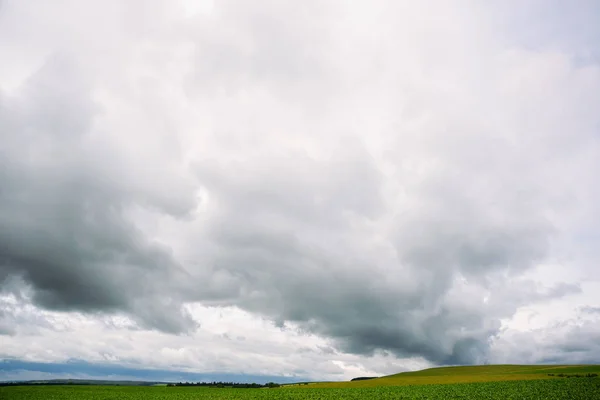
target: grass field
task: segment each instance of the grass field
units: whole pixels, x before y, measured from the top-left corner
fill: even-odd
[[[600,375],[600,365],[492,365],[490,366],[446,367],[434,368],[418,371],[400,373],[375,379],[350,382],[325,382],[306,385],[313,388],[358,388],[387,386],[442,384],[511,381],[557,379],[556,375],[563,374],[569,375],[595,373]],[[552,373],[556,376],[548,376]]]
[[[582,375],[600,372],[600,366],[526,366],[503,365],[497,366],[436,368],[420,371],[403,373],[366,381],[323,383],[267,389],[244,389],[150,386],[28,386],[0,387],[0,400],[73,400],[77,399],[102,400],[122,399],[127,400],[176,400],[199,399],[213,400],[254,399],[320,400],[347,399],[482,399],[490,400],[511,399],[545,399],[600,400],[600,377],[565,377],[577,374]]]
[[[264,389],[222,389],[183,387],[139,387],[95,386],[28,386],[0,388],[0,400],[73,400],[78,399],[101,400],[184,400],[191,399],[222,400],[245,399],[249,400],[274,399],[288,400],[381,399],[469,399],[502,400],[509,399],[532,400],[536,399],[555,400],[569,399],[574,400],[593,400],[600,399],[600,380],[596,378],[576,378],[566,379],[491,382],[460,384],[445,384],[413,386],[388,386],[357,388],[314,388],[310,389],[288,388]]]

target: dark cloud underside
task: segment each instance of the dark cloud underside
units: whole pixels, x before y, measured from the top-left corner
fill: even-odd
[[[561,52],[523,50],[502,24],[493,24],[493,9],[451,7],[435,1],[435,6],[379,1],[366,8],[335,1],[311,1],[294,4],[267,1],[252,5],[228,0],[216,4],[213,16],[201,15],[179,24],[166,1],[144,7],[115,3],[94,13],[74,7],[72,25],[41,24],[38,43],[43,62],[17,89],[0,91],[0,289],[44,309],[100,314],[126,313],[142,327],[176,334],[193,331],[199,325],[186,310],[186,303],[238,307],[284,326],[288,323],[327,339],[336,350],[363,355],[386,352],[402,357],[419,356],[437,364],[465,364],[487,361],[492,342],[501,334],[501,321],[511,317],[520,306],[557,299],[582,291],[577,283],[542,285],[528,275],[540,264],[556,261],[567,239],[591,228],[580,210],[597,215],[592,171],[598,169],[598,113],[588,105],[600,103],[600,75],[597,65],[583,65]],[[22,18],[27,26],[46,19],[10,3],[3,18]],[[16,42],[26,43],[28,32],[10,24]],[[568,339],[560,352],[578,352]],[[1,334],[15,334],[9,327],[0,326]],[[594,336],[584,331],[574,341]],[[110,20],[115,29],[102,28]]]

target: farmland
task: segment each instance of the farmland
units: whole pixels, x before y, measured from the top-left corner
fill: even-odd
[[[600,400],[600,377],[588,377],[600,372],[600,366],[526,366],[504,365],[500,366],[459,367],[434,368],[421,371],[408,372],[370,380],[349,382],[313,383],[306,385],[291,385],[278,388],[243,389],[197,387],[135,386],[99,386],[89,385],[55,386],[34,385],[28,386],[0,387],[0,400],[70,400],[79,399],[102,400],[122,399],[127,400],[172,400],[203,399],[210,400],[249,399],[323,400],[332,399],[502,399],[573,399]]]
[[[312,384],[313,388],[361,388],[385,386],[393,386],[439,384],[467,383],[536,380],[556,379],[559,375],[572,376],[570,375],[600,374],[600,365],[492,365],[488,366],[442,367],[410,372],[405,372],[374,379],[350,382],[327,382]]]
[[[217,399],[221,400],[238,399],[258,400],[281,399],[289,400],[368,399],[482,399],[490,400],[499,399],[578,399],[587,400],[600,399],[600,380],[596,378],[562,379],[490,382],[459,384],[441,384],[406,386],[388,386],[357,388],[313,388],[309,389],[291,388],[263,389],[221,389],[182,387],[133,387],[99,386],[29,386],[0,388],[0,400],[73,400],[77,399],[104,400],[122,399],[127,400],[155,400]]]

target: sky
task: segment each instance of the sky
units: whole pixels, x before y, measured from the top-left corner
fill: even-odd
[[[188,0],[79,1],[1,0],[0,11],[0,380],[47,377],[198,377],[213,373],[245,379],[340,380],[446,365],[494,363],[600,363],[600,184],[600,27],[600,5],[594,0],[423,1],[375,0],[368,2],[333,0],[280,1]]]

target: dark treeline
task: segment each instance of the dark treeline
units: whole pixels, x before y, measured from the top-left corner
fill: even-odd
[[[220,382],[180,382],[176,383],[170,383],[166,386],[173,387],[179,386],[196,387],[200,387],[223,388],[275,388],[280,386],[278,383],[270,382],[265,384],[251,383]]]
[[[167,386],[172,387],[179,386],[223,388],[273,388],[280,387],[279,384],[271,382],[265,384],[249,383],[223,382],[218,382],[198,382],[197,383],[189,382],[168,383]],[[7,386],[54,386],[58,385],[62,386],[67,385],[98,385],[107,384],[102,382],[72,381],[44,381],[40,382],[30,381],[16,381],[14,382],[0,382],[0,387]],[[155,383],[149,382],[137,383],[136,381],[135,386],[149,386]]]
[[[598,377],[598,374],[594,373],[580,374],[566,374],[562,373],[558,374],[549,373],[548,376],[553,376],[570,378],[573,377],[577,378],[581,377],[592,378]]]

